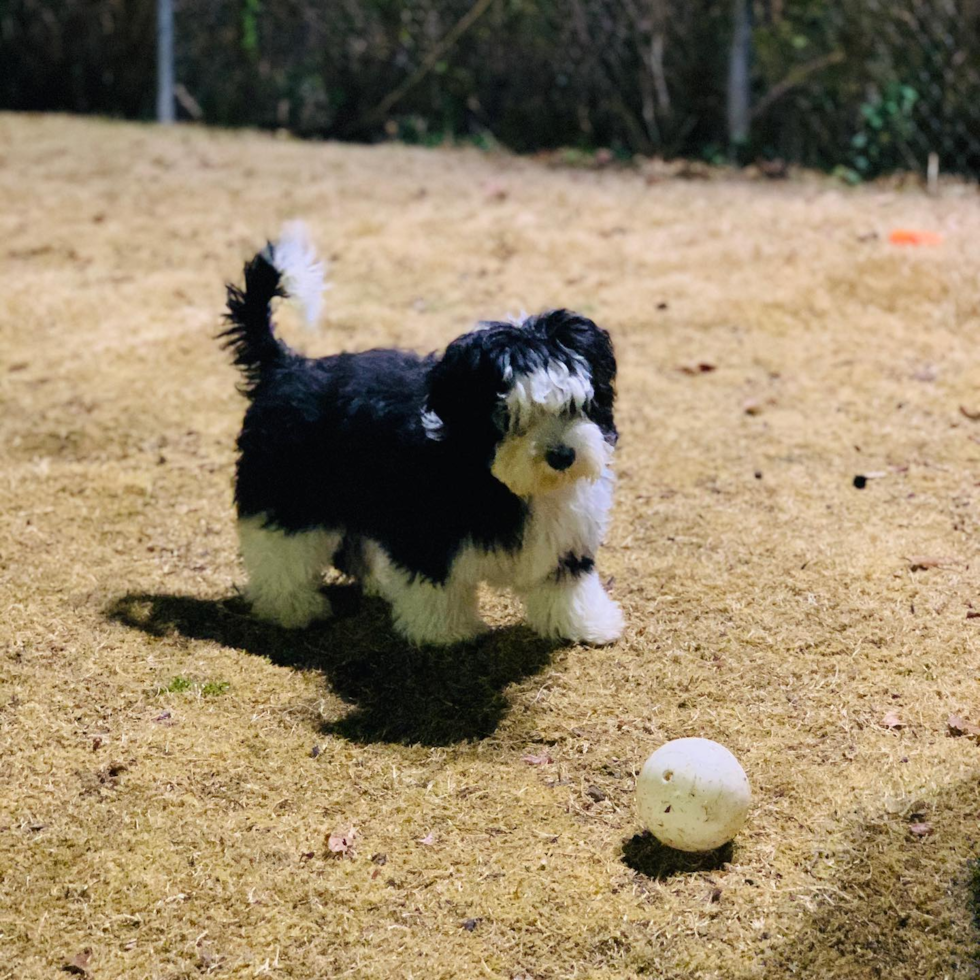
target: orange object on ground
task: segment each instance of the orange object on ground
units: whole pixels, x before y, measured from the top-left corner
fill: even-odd
[[[889,235],[889,241],[896,245],[911,245],[915,246],[928,245],[940,245],[943,240],[942,235],[935,232],[909,229],[893,229]]]

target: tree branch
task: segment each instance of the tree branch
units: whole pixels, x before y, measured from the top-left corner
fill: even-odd
[[[751,111],[750,116],[753,120],[762,115],[776,102],[804,81],[811,75],[833,65],[838,64],[845,60],[845,54],[841,51],[835,51],[790,70],[786,77],[770,89],[755,105]]]
[[[350,128],[354,131],[371,126],[384,118],[393,106],[426,77],[440,59],[479,18],[488,10],[495,0],[477,0],[471,8],[443,37],[427,55],[413,73],[380,101],[376,107],[368,112]]]

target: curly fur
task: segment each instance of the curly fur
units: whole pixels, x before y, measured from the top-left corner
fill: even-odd
[[[318,587],[323,569],[333,563],[391,602],[395,627],[414,644],[441,644],[468,639],[482,630],[475,593],[480,581],[514,589],[524,599],[530,626],[545,635],[596,643],[612,642],[622,632],[622,614],[601,586],[594,564],[612,500],[611,460],[617,437],[613,416],[615,360],[609,335],[585,317],[562,309],[514,321],[490,321],[451,342],[442,356],[387,349],[307,359],[275,338],[270,304],[302,280],[274,262],[289,254],[307,270],[316,263],[309,249],[272,246],[245,264],[245,287],[228,286],[228,327],[222,334],[244,376],[243,391],[250,401],[238,441],[236,495],[242,551],[250,579],[248,592],[256,614],[294,628],[330,614]]]

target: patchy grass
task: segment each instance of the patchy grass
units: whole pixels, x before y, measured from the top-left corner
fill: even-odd
[[[229,682],[223,681],[218,682],[210,681],[203,684],[200,689],[203,697],[215,697],[226,693],[229,687]]]
[[[183,677],[177,676],[172,679],[167,685],[161,687],[158,693],[162,694],[173,693],[182,693],[192,689],[195,686],[193,681]]]
[[[978,745],[946,733],[951,713],[980,724],[980,617],[977,504],[980,491],[980,214],[973,190],[948,186],[938,199],[874,188],[846,192],[824,182],[647,181],[637,174],[554,169],[478,152],[322,145],[181,127],[168,130],[58,117],[0,116],[0,687],[0,978],[48,978],[67,966],[102,979],[199,976],[501,978],[954,978],[974,976],[978,774]],[[215,343],[225,282],[285,217],[305,216],[334,266],[324,329],[311,338],[283,311],[283,334],[317,353],[389,343],[434,350],[482,317],[563,304],[586,311],[612,330],[620,358],[620,482],[612,532],[599,561],[630,621],[622,642],[603,650],[543,644],[522,628],[508,597],[484,597],[493,634],[459,651],[408,651],[393,637],[384,608],[331,580],[336,622],[293,634],[255,622],[241,602],[229,484],[241,404],[227,359]],[[641,833],[632,799],[637,768],[666,738],[715,737],[738,755],[755,789],[752,820],[730,848],[697,858],[674,855]],[[896,249],[886,235],[895,226],[942,231],[940,248]]]
[[[178,694],[193,691],[199,692],[203,697],[212,697],[219,696],[227,691],[230,685],[228,681],[217,681],[197,682],[181,676],[176,676],[168,684],[160,687],[156,693],[161,694]]]

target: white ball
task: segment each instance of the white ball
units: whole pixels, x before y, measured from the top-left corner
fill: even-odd
[[[647,759],[637,780],[637,800],[640,819],[647,829],[666,845],[683,851],[698,852],[712,850],[731,840],[745,824],[751,801],[751,794],[746,774],[732,753],[717,742],[702,738],[682,738],[665,743]]]

